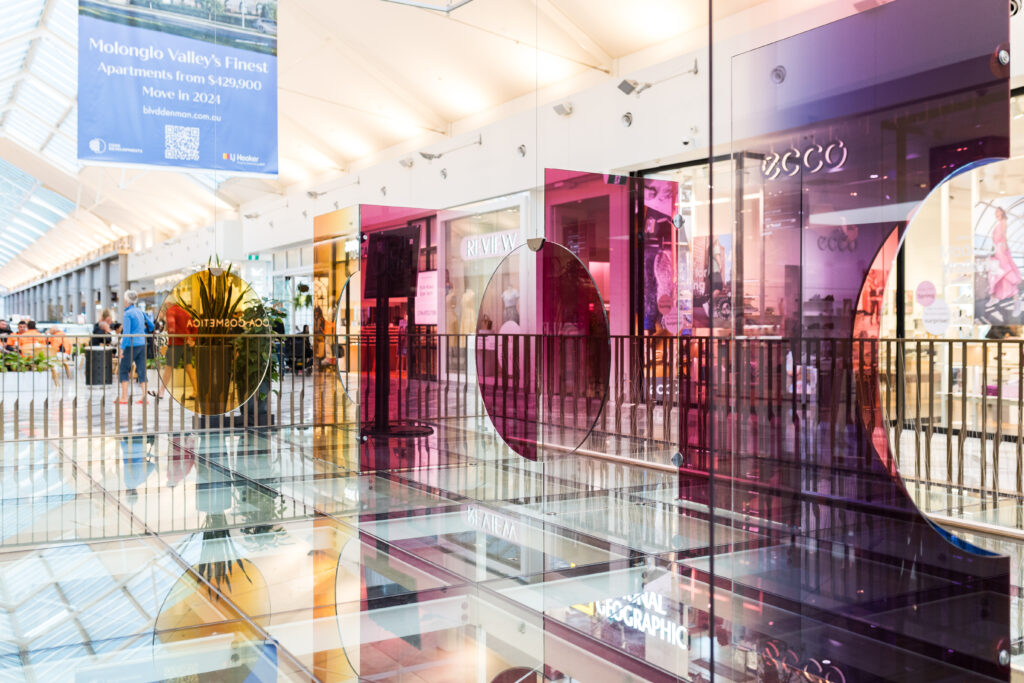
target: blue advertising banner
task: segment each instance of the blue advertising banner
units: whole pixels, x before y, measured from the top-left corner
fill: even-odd
[[[168,166],[247,173],[276,174],[278,169],[277,132],[277,0],[256,2],[196,0],[189,2],[79,0],[78,159],[87,162]]]

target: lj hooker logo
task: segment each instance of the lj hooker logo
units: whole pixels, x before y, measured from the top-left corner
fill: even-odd
[[[224,152],[221,159],[242,165],[262,165],[258,156]]]

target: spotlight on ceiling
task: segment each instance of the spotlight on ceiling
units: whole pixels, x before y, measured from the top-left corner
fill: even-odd
[[[572,115],[574,111],[572,103],[567,101],[568,102],[559,103],[553,106],[553,109],[556,114],[561,117],[568,117]]]
[[[476,139],[471,141],[437,153],[419,152],[421,157],[429,161],[439,159],[450,153],[470,147],[475,146],[482,146],[482,135],[478,135]]]
[[[654,84],[643,82],[644,83],[631,79],[624,79],[617,85],[618,89],[626,95],[630,95],[634,94],[638,95],[650,88]]]
[[[414,160],[410,157],[408,158],[400,159],[399,164],[404,168],[408,169],[412,168],[414,164]]]
[[[259,219],[260,215],[261,214],[255,213],[248,213],[244,215],[244,218],[251,220]]]
[[[631,112],[627,112],[622,115],[621,120],[622,125],[627,128],[632,126],[633,120],[633,116]]]
[[[320,192],[311,190],[306,193],[309,198],[315,200],[326,194],[326,192]]]
[[[517,147],[517,151],[518,155],[522,158],[526,158],[525,157],[527,153],[527,149],[525,144],[521,144]]]

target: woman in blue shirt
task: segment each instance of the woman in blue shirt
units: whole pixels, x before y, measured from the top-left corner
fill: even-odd
[[[119,374],[121,393],[118,403],[124,405],[130,402],[129,388],[131,368],[135,366],[138,380],[141,387],[141,398],[137,403],[142,404],[146,403],[147,380],[146,367],[146,334],[153,332],[153,322],[137,307],[138,293],[133,290],[127,290],[124,295],[127,306],[124,313],[123,327],[121,331]]]

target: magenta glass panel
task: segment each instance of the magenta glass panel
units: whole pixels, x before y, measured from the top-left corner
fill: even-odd
[[[713,676],[728,678],[737,647],[757,651],[760,680],[783,680],[807,673],[829,680],[866,681],[1009,680],[1009,560],[974,548],[933,525],[914,505],[897,470],[881,408],[879,350],[881,295],[910,213],[938,181],[966,163],[1009,153],[1008,72],[996,55],[1009,39],[1005,1],[898,0],[843,20],[737,56],[719,67],[731,78],[731,159],[713,163],[716,197],[763,196],[762,211],[735,210],[728,225],[712,224],[711,237],[728,232],[737,246],[731,322],[713,321],[692,406],[707,419],[695,423],[699,438],[680,438],[682,497],[707,504],[713,520],[733,527],[711,546],[725,549],[711,557],[678,560],[680,575],[694,571],[713,586],[708,618],[722,627]]]
[[[361,205],[359,211],[360,264],[358,282],[361,292],[358,298],[360,321],[351,321],[350,327],[359,331],[358,382],[347,382],[346,388],[358,387],[358,404],[361,426],[361,471],[403,466],[380,455],[396,452],[385,444],[374,444],[374,440],[406,439],[428,436],[432,429],[423,423],[435,408],[428,386],[434,367],[436,324],[421,324],[416,315],[418,289],[428,265],[422,254],[423,237],[437,212],[410,208]]]
[[[601,414],[607,396],[610,361],[609,331],[604,302],[592,275],[575,254],[559,244],[538,240],[516,249],[502,260],[481,297],[475,346],[477,380],[483,404],[497,432],[513,451],[535,461],[541,448],[565,453],[578,448],[590,433]]]

